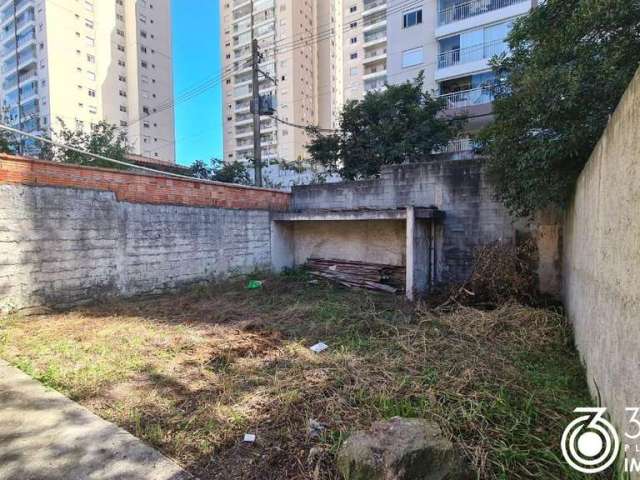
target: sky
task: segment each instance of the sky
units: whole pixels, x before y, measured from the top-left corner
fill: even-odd
[[[222,94],[220,82],[215,78],[221,69],[219,5],[218,0],[173,0],[172,4],[173,30],[174,86],[176,135],[176,152],[178,164],[189,165],[198,159],[207,160],[213,157],[222,158],[223,141],[222,114]],[[188,98],[186,93],[201,85],[203,93]]]

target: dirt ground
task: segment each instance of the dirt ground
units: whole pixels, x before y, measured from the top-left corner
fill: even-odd
[[[437,421],[481,479],[582,478],[562,462],[558,440],[575,407],[591,405],[578,357],[570,344],[570,334],[561,313],[508,303],[491,312],[459,307],[445,313],[407,304],[399,297],[338,288],[300,275],[266,278],[262,289],[247,290],[245,279],[205,285],[172,295],[103,303],[66,312],[34,317],[7,316],[0,321],[0,356],[41,381],[153,445],[203,479],[338,479],[333,460],[341,443],[352,430],[369,426],[375,420],[397,416],[422,417]],[[318,355],[308,348],[321,340],[330,348]],[[256,444],[242,443],[244,433],[257,434]]]

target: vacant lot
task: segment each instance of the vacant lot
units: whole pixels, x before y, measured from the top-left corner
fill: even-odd
[[[291,478],[337,478],[332,456],[348,432],[378,419],[395,416],[426,417],[438,422],[478,473],[479,479],[581,478],[560,460],[559,439],[575,407],[590,405],[582,370],[561,314],[510,304],[488,313],[464,307],[447,313],[411,308],[399,298],[337,288],[299,276],[267,278],[262,289],[247,290],[244,281],[213,284],[174,295],[80,308],[66,313],[24,318],[9,316],[0,323],[0,355],[23,370],[154,445],[202,478],[276,479]],[[318,355],[308,349],[320,340],[331,347]],[[245,432],[258,434],[254,446],[241,443]]]

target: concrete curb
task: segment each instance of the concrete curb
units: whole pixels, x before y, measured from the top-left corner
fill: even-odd
[[[97,416],[85,408],[60,394],[44,386],[0,359],[0,479],[5,480],[139,480],[196,480],[171,460],[119,427]]]

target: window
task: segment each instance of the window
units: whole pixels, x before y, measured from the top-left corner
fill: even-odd
[[[87,61],[90,63],[94,64],[96,60],[94,55],[88,54],[87,55]]]
[[[421,9],[405,13],[403,16],[403,28],[408,28],[422,23],[422,9]]]
[[[356,52],[350,54],[350,59],[352,59],[353,60],[358,58],[358,53]]]
[[[411,67],[423,63],[423,47],[418,47],[420,48],[416,48],[404,51],[402,54],[402,67],[405,68]]]
[[[91,81],[95,81],[96,79],[96,74],[94,72],[88,71],[87,72],[87,78]]]
[[[95,45],[95,39],[87,36],[86,39],[86,45],[90,47],[94,47]]]
[[[121,110],[119,111],[125,113],[127,112],[127,108],[128,107],[124,106],[121,105],[119,109]]]
[[[355,13],[357,10],[357,6],[351,6],[350,9],[350,13]]]
[[[352,29],[356,28],[358,24],[357,21],[355,22],[351,22],[350,24],[350,28]]]
[[[94,22],[92,20],[86,19],[85,20],[85,26],[88,28],[93,29],[94,27]]]
[[[96,91],[92,89],[88,89],[88,95],[91,97],[96,97]]]
[[[357,37],[353,37],[350,39],[350,43],[353,44],[357,43]]]
[[[354,67],[350,69],[350,76],[353,77],[357,76],[358,74],[358,68]]]

